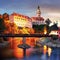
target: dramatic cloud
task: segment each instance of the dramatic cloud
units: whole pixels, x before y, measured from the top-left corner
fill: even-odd
[[[60,21],[60,13],[59,15],[60,11],[60,0],[0,0],[0,12],[2,15],[5,11],[6,12],[10,14],[13,12],[21,13],[27,15],[31,17],[32,16],[36,16],[36,11],[38,4],[41,8],[42,15],[45,19],[49,17],[51,19],[53,20],[51,21],[56,20]]]

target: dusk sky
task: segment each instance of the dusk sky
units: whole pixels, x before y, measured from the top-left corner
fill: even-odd
[[[32,16],[36,16],[37,5],[38,6],[39,4],[42,14],[41,16],[45,18],[44,19],[50,18],[52,21],[52,22],[56,21],[54,22],[58,21],[58,25],[60,26],[60,22],[59,24],[60,20],[60,0],[0,0],[0,14],[2,14],[6,12],[9,14],[13,13],[14,12],[15,12],[25,15],[32,17]]]

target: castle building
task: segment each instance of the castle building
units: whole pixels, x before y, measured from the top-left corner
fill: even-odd
[[[32,21],[30,17],[20,14],[16,13],[12,13],[10,16],[10,21],[15,23],[18,27],[25,27],[32,28]]]
[[[32,28],[33,23],[34,24],[39,24],[37,25],[44,24],[45,24],[44,19],[45,18],[41,17],[41,11],[39,5],[36,12],[36,17],[31,17],[31,18],[27,16],[21,14],[15,13],[15,12],[10,15],[10,18],[11,22],[17,23],[15,24],[19,27],[27,27]]]
[[[41,16],[41,11],[39,5],[36,12],[37,17],[36,15],[36,17],[31,17],[33,25],[34,24],[38,24],[38,25],[46,23],[44,22],[44,18],[42,17]]]

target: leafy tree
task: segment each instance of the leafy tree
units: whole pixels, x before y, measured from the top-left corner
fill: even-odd
[[[51,21],[48,17],[48,19],[45,20],[47,21],[45,21],[48,26],[50,26],[48,25],[52,22]]]
[[[33,29],[34,29],[36,33],[42,32],[44,29],[45,23],[44,25],[42,24],[40,25],[36,24],[38,25],[33,25]]]
[[[9,20],[9,14],[8,13],[4,13],[3,16],[4,21],[5,19],[8,20]]]
[[[57,40],[58,38],[58,36],[54,35],[52,37],[53,40]]]
[[[1,17],[0,19],[0,34],[6,29],[4,23],[4,21]]]

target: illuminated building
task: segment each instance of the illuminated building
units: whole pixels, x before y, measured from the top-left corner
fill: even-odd
[[[39,24],[37,25],[44,24],[45,24],[43,16],[42,18],[41,15],[40,7],[38,5],[37,12],[37,16],[35,17],[31,17],[33,25],[34,24]]]
[[[32,22],[31,18],[30,18],[27,16],[21,14],[15,13],[14,13],[10,15],[10,18],[11,22],[17,23],[15,24],[19,27],[27,27],[32,28]]]

